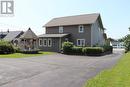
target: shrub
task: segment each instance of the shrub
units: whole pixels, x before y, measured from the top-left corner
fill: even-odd
[[[113,47],[111,46],[106,45],[102,46],[104,50],[104,52],[109,52],[107,51],[112,52],[113,52]]]
[[[64,42],[62,45],[63,53],[67,54],[71,54],[73,46],[73,43],[69,42]]]
[[[10,43],[6,41],[0,41],[0,54],[5,54],[14,53],[14,49],[11,43]]]
[[[104,51],[102,47],[87,47],[83,48],[83,53],[87,55],[99,55],[104,52]]]
[[[16,53],[20,53],[21,52],[19,47],[15,47],[14,45],[13,49],[14,47],[14,52]]]
[[[83,54],[82,49],[84,48],[82,47],[73,47],[72,49],[72,53],[78,55],[79,55]]]

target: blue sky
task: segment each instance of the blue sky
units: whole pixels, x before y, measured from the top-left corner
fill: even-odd
[[[14,5],[15,12],[13,17],[0,17],[0,31],[5,31],[9,28],[11,30],[22,30],[24,31],[28,29],[28,27],[31,27],[32,29],[37,35],[45,33],[45,29],[41,27],[53,18],[58,17],[73,15],[87,14],[94,13],[100,13],[103,23],[104,27],[107,29],[106,32],[108,35],[108,37],[111,37],[116,39],[124,36],[129,33],[128,28],[129,26],[130,28],[130,4],[129,6],[130,0],[14,0],[15,7]]]

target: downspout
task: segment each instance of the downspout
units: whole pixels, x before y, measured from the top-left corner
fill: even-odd
[[[59,53],[61,50],[61,38],[60,36],[59,43]]]
[[[93,34],[92,30],[93,32],[93,24],[91,24],[91,46],[92,48],[93,39],[92,34]]]

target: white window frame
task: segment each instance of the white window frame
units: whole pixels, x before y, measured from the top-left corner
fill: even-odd
[[[86,42],[85,43],[85,39],[78,39],[77,40],[77,46],[85,46]],[[81,44],[81,42],[82,40],[84,44]],[[80,40],[80,45],[78,42]]]
[[[52,47],[52,39],[50,37],[48,40],[48,47]],[[50,40],[50,45],[49,43]]]
[[[63,26],[59,26],[59,33],[63,33]]]
[[[47,39],[43,39],[43,46],[46,47],[47,47],[48,41],[47,43]],[[44,41],[46,41],[46,45],[45,46]]]
[[[78,27],[79,33],[83,33],[84,31],[84,26],[83,25],[79,25],[79,29]],[[82,27],[82,28],[81,29],[81,27]]]
[[[43,39],[39,39],[39,46],[42,46],[43,44]],[[41,44],[40,42],[41,40]]]

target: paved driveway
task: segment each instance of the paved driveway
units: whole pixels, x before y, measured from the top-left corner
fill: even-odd
[[[82,87],[86,80],[87,80],[91,77],[96,75],[98,73],[103,69],[105,68],[109,68],[115,64],[117,60],[121,57],[123,51],[117,50],[113,52],[115,53],[114,54],[101,57],[97,57],[79,56],[70,56],[59,54],[50,55],[38,57],[30,58],[23,58],[15,59],[1,58],[0,61],[0,87]]]

